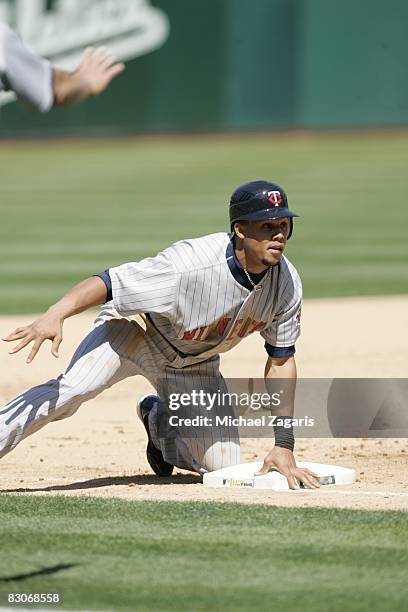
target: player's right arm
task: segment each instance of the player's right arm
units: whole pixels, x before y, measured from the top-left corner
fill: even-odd
[[[20,341],[14,348],[10,350],[10,354],[17,353],[31,343],[33,344],[26,362],[30,363],[45,340],[52,341],[51,353],[58,358],[58,350],[63,338],[63,324],[66,319],[93,306],[101,305],[107,301],[107,288],[105,282],[98,276],[94,276],[79,283],[66,293],[64,297],[54,304],[42,315],[29,325],[17,328],[10,334],[2,339],[7,342]]]
[[[91,47],[87,48],[83,54],[80,64],[75,71],[69,72],[53,67],[49,61],[30,50],[16,33],[7,24],[0,22],[0,90],[4,89],[13,91],[19,99],[27,103],[33,108],[41,112],[47,112],[54,106],[68,106],[99,94],[104,91],[111,81],[125,69],[124,64],[115,62],[113,56],[103,47],[95,49]]]
[[[80,64],[76,70],[71,73],[53,67],[53,82],[54,104],[57,106],[68,106],[99,94],[104,91],[111,81],[124,70],[124,64],[116,62],[111,54],[107,53],[104,47],[96,49],[90,47],[85,50]]]

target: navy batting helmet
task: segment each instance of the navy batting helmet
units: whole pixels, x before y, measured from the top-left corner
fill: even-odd
[[[255,180],[239,186],[231,195],[229,208],[231,228],[232,231],[235,222],[247,220],[252,220],[256,221],[270,219],[277,219],[283,217],[289,217],[290,221],[290,230],[287,238],[291,236],[293,229],[293,217],[299,216],[288,208],[288,202],[287,197],[283,189],[278,185],[269,181],[263,180]]]

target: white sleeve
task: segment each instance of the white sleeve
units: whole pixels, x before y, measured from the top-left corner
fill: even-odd
[[[18,98],[28,103],[41,112],[48,112],[54,103],[53,84],[53,71],[50,62],[34,53],[26,47],[18,35],[4,23],[0,23],[0,77],[4,89],[14,91]]]
[[[277,311],[272,324],[260,333],[270,346],[275,347],[289,347],[294,346],[300,334],[300,321],[302,302],[302,286],[300,278],[295,268],[287,260],[282,263],[281,276],[278,289],[278,296]]]
[[[171,263],[163,253],[159,253],[157,256],[144,259],[139,262],[128,263],[109,269],[109,274],[111,279],[113,303],[117,311],[124,316],[142,313],[155,313],[166,315],[170,318],[174,312],[174,307],[176,295],[176,285],[178,276],[175,272]]]

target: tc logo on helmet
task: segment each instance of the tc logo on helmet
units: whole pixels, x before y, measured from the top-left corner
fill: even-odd
[[[276,190],[275,191],[271,191],[267,192],[268,200],[271,204],[275,206],[279,206],[282,202],[282,196],[280,192]]]

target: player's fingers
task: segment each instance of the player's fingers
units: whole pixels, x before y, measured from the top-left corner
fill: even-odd
[[[288,484],[290,489],[294,490],[300,488],[296,479],[293,475],[288,475],[287,478]]]
[[[58,358],[59,356],[58,350],[60,345],[62,341],[62,336],[59,335],[55,337],[52,343],[51,352],[53,355],[53,356]]]
[[[27,333],[27,329],[25,327],[22,331],[16,330],[15,331],[10,333],[9,335],[2,338],[2,340],[7,341],[7,342],[20,339],[24,337]]]
[[[124,64],[114,64],[114,65],[107,69],[105,75],[111,80],[117,76],[119,74],[124,71],[125,67]]]
[[[319,476],[308,469],[307,468],[302,470],[303,474],[302,478],[303,478],[304,485],[305,484],[311,488],[320,488],[320,483]]]
[[[315,489],[320,488],[320,483],[317,482],[313,480],[303,477],[301,480],[301,481],[305,487],[311,489]]]
[[[84,51],[82,57],[81,63],[86,63],[90,58],[94,52],[94,47],[87,47]]]
[[[270,465],[265,460],[261,468],[258,472],[255,473],[255,476],[259,475],[263,475],[267,474],[270,468]]]
[[[105,46],[102,46],[93,51],[93,58],[98,61],[101,62],[105,59],[105,57],[107,50]]]
[[[114,64],[109,68],[109,72],[112,77],[117,75],[124,71],[125,69],[125,64],[121,63],[118,63]]]
[[[109,68],[115,62],[113,54],[107,54],[102,60],[100,64],[102,68]]]
[[[31,335],[32,334],[30,334],[16,346],[9,351],[9,354],[13,354],[18,352],[21,350],[30,343],[33,339]]]
[[[13,336],[22,332],[25,332],[32,326],[30,325],[26,326],[22,326],[17,328],[12,332],[3,338],[4,339],[9,338]]]
[[[303,471],[309,475],[317,479],[319,479],[319,476],[315,473],[307,468],[303,468]]]
[[[38,351],[44,340],[45,339],[37,339],[34,344],[26,360],[26,364],[31,363]]]
[[[107,70],[107,74],[111,80],[112,79],[115,78],[118,74],[122,73],[125,69],[125,65],[122,63],[118,63],[120,64],[114,64]]]
[[[307,487],[308,488],[319,488],[320,484],[317,479],[316,479],[305,472],[305,470],[299,470],[296,474],[296,478],[303,483],[303,485]]]
[[[12,333],[18,333],[24,331],[29,327],[31,326],[26,325],[25,326],[21,326],[16,328]]]

